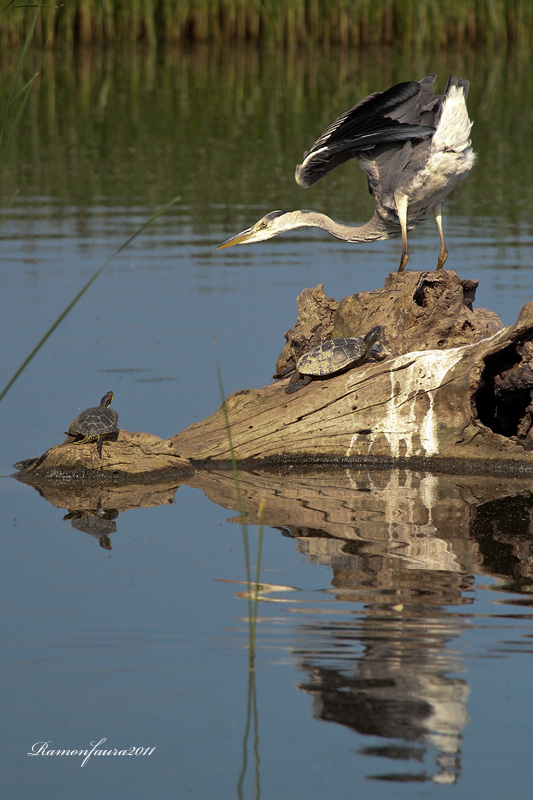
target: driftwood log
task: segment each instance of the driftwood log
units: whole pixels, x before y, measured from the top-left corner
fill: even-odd
[[[525,304],[515,324],[505,329],[494,312],[473,307],[477,282],[460,278],[450,270],[390,274],[381,290],[348,296],[340,304],[326,297],[321,287],[303,292],[298,301],[300,319],[289,333],[275,370],[287,369],[304,351],[333,336],[360,336],[379,323],[384,329],[383,343],[389,357],[378,363],[367,363],[326,379],[315,380],[292,396],[285,393],[288,377],[258,389],[247,389],[234,393],[226,401],[234,454],[241,466],[266,467],[373,463],[384,466],[397,464],[473,471],[500,470],[533,472],[533,302]],[[211,416],[168,439],[121,430],[114,440],[106,439],[102,462],[93,444],[74,444],[68,439],[37,458],[18,463],[20,477],[30,480],[36,474],[57,478],[72,476],[94,481],[151,480],[157,475],[183,473],[230,462],[231,452],[223,407]]]

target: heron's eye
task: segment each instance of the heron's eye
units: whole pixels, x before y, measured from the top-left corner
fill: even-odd
[[[267,227],[267,223],[266,221],[262,221],[259,226],[259,228],[265,228]]]

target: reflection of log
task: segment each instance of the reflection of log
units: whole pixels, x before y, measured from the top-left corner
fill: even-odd
[[[301,529],[320,530],[321,534],[345,540],[387,541],[403,531],[410,536],[422,533],[433,535],[450,528],[459,539],[470,533],[473,509],[489,500],[531,491],[531,480],[526,477],[505,480],[497,476],[451,475],[433,475],[429,473],[385,470],[346,469],[335,471],[309,471],[279,475],[264,471],[256,472],[239,471],[239,484],[248,523],[259,523],[259,508],[261,501],[265,501],[265,524],[274,527],[297,527]],[[187,485],[203,490],[210,500],[229,509],[239,511],[238,495],[232,473],[226,470],[203,470],[187,480]]]
[[[530,478],[443,474],[398,470],[345,469],[334,471],[290,471],[282,475],[239,470],[241,500],[248,524],[259,524],[259,506],[264,501],[263,521],[266,525],[287,531],[298,540],[298,549],[309,558],[332,567],[335,574],[334,584],[365,594],[364,570],[369,575],[370,563],[377,563],[370,602],[376,602],[375,589],[379,585],[397,592],[404,586],[407,593],[427,575],[438,603],[444,594],[461,596],[462,579],[451,583],[449,576],[482,573],[511,576],[511,569],[522,575],[533,574],[531,510],[533,502]],[[241,509],[233,476],[228,470],[202,470],[187,481],[187,485],[201,489],[211,501],[236,512]],[[492,538],[501,539],[500,530],[508,534],[507,560],[503,559],[503,548],[499,545],[493,558],[490,552]],[[515,508],[518,519],[509,532],[509,506]],[[520,554],[520,542],[524,537],[530,547]],[[353,581],[354,570],[359,577]]]
[[[333,335],[362,335],[377,323],[385,327],[384,343],[391,356],[380,363],[368,363],[327,379],[315,380],[294,395],[286,395],[287,378],[260,389],[243,390],[228,397],[227,404],[235,456],[240,462],[261,464],[356,463],[367,460],[385,464],[399,461],[413,466],[452,459],[462,469],[470,469],[474,461],[492,462],[493,468],[533,470],[533,303],[527,303],[514,326],[504,329],[491,311],[473,309],[476,282],[460,279],[454,272],[443,270],[436,273],[408,273],[389,275],[382,290],[346,297],[339,306],[324,296],[320,288],[306,291],[299,299],[300,319],[288,338],[277,365],[278,369],[294,362],[303,350]],[[41,459],[28,465],[23,472],[76,473],[95,469],[97,478],[182,469],[187,465],[229,460],[230,454],[224,414],[221,408],[215,414],[166,441],[142,434],[119,433],[118,442],[105,441],[103,464],[98,461],[95,446],[65,443],[49,450]]]
[[[135,482],[131,481],[126,484],[112,485],[96,485],[94,481],[88,483],[77,481],[65,482],[56,482],[45,479],[39,481],[37,474],[19,477],[37,489],[41,496],[57,508],[64,509],[75,509],[84,513],[90,513],[101,507],[105,509],[113,508],[120,512],[134,509],[147,508],[172,504],[180,484],[177,478],[161,479],[156,482]]]

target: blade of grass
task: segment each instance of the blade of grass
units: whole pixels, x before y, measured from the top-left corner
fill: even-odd
[[[260,796],[260,769],[259,736],[258,714],[255,670],[251,666],[248,675],[248,683],[246,709],[246,716],[242,747],[242,764],[237,783],[237,796],[238,800],[244,800],[245,795],[244,791],[244,787],[248,766],[248,741],[250,737],[251,728],[253,719],[253,748],[255,760],[254,772],[255,784],[255,799],[259,800]]]
[[[39,73],[37,71],[11,102],[15,102],[18,97],[22,96],[17,112],[10,130],[8,136],[4,149],[4,154],[8,151],[19,125],[31,91],[33,84]]]
[[[15,1],[16,0],[9,0],[9,2],[0,10],[0,14],[7,10]]]
[[[231,459],[233,475],[236,489],[244,545],[245,551],[246,570],[249,587],[251,586],[250,557],[249,550],[248,532],[246,521],[246,512],[241,492],[237,466],[233,445],[227,405],[225,397],[221,372],[217,356],[215,350],[215,356],[217,373],[219,388],[222,400],[222,406]],[[249,596],[249,619],[251,619],[251,600]]]
[[[253,641],[255,642],[257,619],[258,600],[260,581],[260,568],[262,557],[262,552],[264,525],[266,502],[264,498],[262,498],[259,505],[259,527],[258,548],[256,564],[256,577],[254,590],[252,614],[253,628]]]
[[[0,402],[27,366],[52,334],[100,275],[111,262],[116,257],[135,239],[150,225],[170,208],[180,198],[176,196],[141,226],[117,248],[99,269],[94,274],[76,295],[40,340],[27,357],[4,388],[0,394]]]
[[[17,65],[5,109],[0,126],[0,146],[3,140],[8,117],[8,111],[12,104],[19,81],[25,59],[28,52],[35,29],[38,16],[40,12],[40,3],[35,14],[28,30],[25,40]],[[5,157],[6,151],[5,148],[2,153],[2,157]],[[10,142],[13,137],[13,127],[10,137]],[[7,6],[2,10],[6,10]]]
[[[238,471],[231,431],[228,409],[225,396],[220,366],[215,352],[215,358],[219,389],[222,400],[222,406],[226,431],[230,452],[233,476],[235,483],[242,532],[245,557],[245,562],[248,590],[247,594],[250,649],[250,664],[252,668],[255,657],[255,641],[257,618],[258,597],[261,562],[264,521],[265,501],[261,500],[259,508],[259,516],[260,526],[256,567],[256,578],[254,583],[252,582],[249,538],[246,517],[246,510],[240,487]],[[252,586],[256,587],[252,593]]]

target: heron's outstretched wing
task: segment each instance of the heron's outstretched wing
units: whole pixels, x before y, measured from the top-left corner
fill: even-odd
[[[303,163],[296,168],[295,178],[298,184],[304,187],[310,187],[332,170],[349,159],[377,146],[426,139],[434,133],[435,129],[431,124],[420,124],[421,111],[434,96],[431,87],[436,76],[430,75],[419,82],[411,81],[398,84],[383,92],[370,95],[353,108],[341,115],[317,140],[309,151],[305,153]]]

